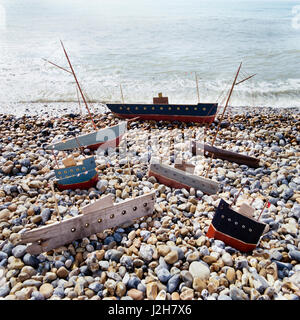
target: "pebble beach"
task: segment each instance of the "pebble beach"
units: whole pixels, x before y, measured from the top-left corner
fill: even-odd
[[[300,240],[299,236],[300,206],[300,109],[284,108],[233,108],[218,135],[215,146],[260,158],[260,166],[256,169],[222,160],[205,158],[201,155],[193,156],[183,142],[173,143],[166,149],[167,142],[181,134],[182,130],[189,130],[196,139],[203,129],[203,125],[189,123],[138,121],[130,122],[126,137],[116,150],[95,152],[99,181],[96,187],[88,190],[64,191],[55,190],[60,217],[64,220],[81,214],[81,208],[109,194],[113,196],[115,204],[127,199],[155,191],[156,197],[153,214],[142,218],[127,225],[118,226],[37,255],[32,255],[26,252],[27,245],[18,243],[22,233],[58,221],[54,198],[49,184],[54,180],[55,159],[45,148],[55,137],[62,136],[68,137],[89,131],[91,126],[87,118],[74,113],[62,116],[40,117],[36,115],[13,116],[7,113],[0,116],[0,300],[9,300],[300,300]],[[230,203],[243,185],[243,190],[237,201],[237,206],[246,200],[252,199],[257,217],[267,200],[271,205],[263,211],[260,219],[268,226],[253,252],[243,253],[219,240],[208,238],[206,233],[221,198]],[[175,150],[180,149],[185,160],[195,165],[195,174],[204,177],[209,167],[209,178],[219,182],[220,188],[218,194],[208,196],[198,190],[174,189],[157,182],[154,177],[148,177],[147,173],[154,146],[166,164],[173,165]],[[106,112],[94,114],[94,121],[100,129],[123,121]],[[206,142],[211,142],[217,126],[217,121],[207,127]],[[150,137],[156,141],[152,145],[140,143]],[[126,157],[120,158],[120,148],[127,148]],[[78,151],[73,154],[79,159],[84,156]]]

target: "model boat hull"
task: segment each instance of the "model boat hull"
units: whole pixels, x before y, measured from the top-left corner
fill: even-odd
[[[102,232],[107,229],[134,222],[134,220],[152,214],[155,201],[155,193],[153,192],[141,196],[123,201],[121,203],[113,204],[112,196],[108,195],[87,206],[82,209],[83,214],[67,219],[37,228],[26,232],[21,235],[21,243],[30,243],[26,250],[31,254],[37,254],[51,250],[70,243],[73,241]]]
[[[218,104],[206,103],[200,103],[196,105],[160,104],[107,104],[107,107],[117,116],[121,118],[133,118],[138,117],[143,120],[152,120],[159,121],[163,120],[168,121],[193,122],[202,123],[210,123],[214,121],[217,112]]]
[[[85,159],[81,165],[72,166],[65,168],[55,169],[56,181],[57,186],[60,190],[73,189],[71,190],[80,189],[88,189],[96,185],[98,178],[98,174],[96,170],[96,165],[94,157],[89,157]]]
[[[52,150],[65,151],[70,150],[77,149],[81,147],[88,148],[91,150],[96,150],[99,148],[117,147],[121,140],[127,129],[127,122],[125,121],[115,126],[109,127],[87,134],[81,135],[75,138],[72,138],[55,143],[48,146],[47,149]]]
[[[148,176],[153,176],[161,183],[171,187],[179,189],[184,188],[188,190],[193,187],[197,190],[201,190],[203,192],[207,194],[213,194],[217,193],[219,185],[218,183],[212,180],[200,177],[172,167],[164,164],[158,163],[151,163],[149,169]]]
[[[229,204],[222,199],[221,200],[210,225],[206,235],[211,238],[217,239],[222,241],[228,245],[237,249],[243,252],[247,252],[251,251],[256,248],[260,238],[262,235],[266,225],[235,211],[231,209]]]
[[[210,157],[214,156],[216,158],[229,161],[234,162],[238,164],[242,164],[247,165],[247,166],[256,168],[259,167],[259,159],[234,152],[227,150],[221,149],[207,144],[203,144],[192,141],[192,154],[195,155],[199,154],[204,154],[205,157]]]

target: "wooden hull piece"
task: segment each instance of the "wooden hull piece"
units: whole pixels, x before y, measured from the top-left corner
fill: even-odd
[[[153,176],[161,183],[171,187],[179,189],[184,188],[188,190],[193,187],[197,190],[201,190],[204,193],[209,194],[214,194],[218,192],[219,184],[215,181],[184,172],[183,170],[180,170],[164,164],[158,163],[151,163],[149,169],[148,176]]]
[[[162,103],[158,104],[107,104],[107,107],[117,116],[121,118],[131,118],[138,117],[142,120],[152,120],[159,121],[163,120],[168,121],[193,122],[202,123],[212,123],[215,118],[218,106],[218,103],[200,103],[195,105],[191,105],[169,104]]]
[[[242,164],[247,165],[247,166],[256,168],[259,167],[259,159],[241,154],[227,150],[218,148],[215,147],[207,144],[196,143],[195,141],[192,141],[192,151],[193,155],[202,154],[206,157],[212,157],[213,154],[215,158],[216,158],[229,161],[234,162],[238,164]]]
[[[135,198],[126,200],[120,203],[114,204],[111,203],[111,199],[106,199],[109,195],[93,203],[91,208],[85,207],[84,213],[74,217],[58,222],[44,226],[25,232],[21,236],[21,243],[32,243],[27,247],[27,251],[31,254],[39,254],[70,243],[73,241],[87,237],[93,234],[99,233],[106,229],[112,228],[145,216],[152,215],[155,201],[155,191]]]
[[[79,189],[86,190],[95,186],[99,180],[97,171],[93,168],[92,170],[81,173],[78,175],[62,179],[56,181],[57,186],[59,190],[67,190],[69,189],[74,190]]]
[[[61,190],[73,189],[71,190],[79,189],[88,189],[96,185],[98,178],[98,174],[96,168],[95,158],[93,156],[83,159],[82,164],[65,168],[55,169],[56,181],[57,187]]]
[[[89,148],[91,150],[96,150],[99,148],[117,147],[121,140],[127,129],[127,122],[125,121],[120,124],[95,131],[87,134],[81,135],[77,137],[64,140],[60,142],[49,145],[47,148],[49,150],[54,149],[52,150],[64,151],[78,149],[80,144],[81,147]]]
[[[229,204],[222,199],[221,200],[217,209],[207,232],[207,237],[217,239],[222,241],[228,245],[237,249],[243,252],[247,252],[251,251],[256,248],[260,238],[262,235],[266,225],[257,221],[252,218],[248,217],[244,214],[239,213],[231,209]]]

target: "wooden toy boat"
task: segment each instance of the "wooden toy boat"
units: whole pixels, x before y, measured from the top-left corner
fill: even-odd
[[[125,121],[117,125],[111,127],[107,127],[90,133],[78,136],[74,138],[67,139],[50,145],[45,148],[51,150],[57,150],[62,151],[77,149],[79,144],[83,148],[87,148],[91,150],[96,150],[100,147],[101,148],[105,148],[111,147],[113,148],[118,147],[121,140],[127,129],[127,122]]]
[[[63,190],[70,189],[74,190],[77,189],[88,189],[95,186],[98,180],[98,174],[96,168],[95,158],[93,156],[83,159],[82,163],[77,165],[72,157],[66,158],[68,159],[63,160],[65,167],[63,168],[54,169],[56,180],[55,182],[59,190]]]
[[[159,96],[153,98],[153,104],[139,104],[135,103],[131,104],[125,103],[106,103],[107,107],[117,116],[121,118],[131,118],[138,117],[142,120],[152,120],[161,121],[159,120],[173,121],[205,123],[210,123],[214,121],[218,106],[218,103],[201,103],[190,105],[192,104],[168,104],[168,97],[164,97],[159,92]]]
[[[201,190],[203,192],[207,194],[213,194],[217,193],[219,185],[218,182],[205,178],[197,176],[193,174],[188,173],[184,170],[175,168],[168,165],[153,161],[150,165],[149,171],[148,172],[148,176],[153,176],[161,183],[171,187],[180,189],[181,188],[185,188],[188,190],[193,187],[197,190]],[[188,168],[193,170],[191,165],[186,165],[177,165],[177,167],[182,167]]]
[[[78,239],[102,232],[103,230],[129,223],[136,219],[152,214],[155,201],[155,191],[135,198],[126,200],[120,203],[114,205],[112,195],[108,195],[87,206],[82,209],[82,214],[62,221],[43,226],[33,230],[27,231],[22,234],[20,243],[32,243],[27,247],[27,251],[31,254],[39,254],[54,249]]]
[[[242,204],[238,212],[232,209],[230,204],[221,199],[208,230],[206,235],[210,238],[221,240],[228,245],[237,249],[243,252],[248,252],[255,249],[266,227],[266,224],[254,219],[253,215],[255,210],[251,206],[246,203]]]
[[[199,143],[195,141],[191,141],[192,145],[192,153],[193,155],[202,154],[206,157],[212,157],[225,160],[239,164],[243,164],[252,167],[256,168],[259,167],[259,159],[238,153],[224,149],[218,148],[215,147],[207,144]]]

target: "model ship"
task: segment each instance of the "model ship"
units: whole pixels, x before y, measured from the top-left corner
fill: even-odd
[[[259,167],[259,163],[260,161],[258,158],[252,157],[235,152],[228,150],[215,147],[215,146],[194,141],[191,141],[192,153],[194,155],[200,154],[204,154],[205,157],[212,157],[220,159],[229,161],[230,162],[234,162],[238,164],[242,164],[247,165],[247,166],[256,168]]]
[[[91,113],[84,94],[78,80],[68,55],[61,40],[61,44],[70,69],[70,70],[64,68],[52,62],[45,59],[44,60],[53,65],[73,75],[77,87],[80,93],[95,131],[87,134],[81,135],[76,138],[72,138],[52,145],[48,147],[48,149],[65,150],[71,150],[77,148],[78,144],[91,150],[95,150],[99,148],[118,147],[123,135],[124,135],[127,128],[127,121],[111,127],[107,127],[103,129],[98,129],[95,123]],[[78,102],[80,103],[79,97]]]
[[[217,239],[222,241],[228,245],[237,249],[243,252],[248,252],[255,249],[267,225],[258,221],[260,219],[254,219],[254,213],[255,209],[245,202],[240,206],[239,211],[235,211],[232,206],[222,199],[221,199],[208,230],[206,235],[207,237]]]
[[[64,167],[62,168],[58,168],[54,169],[55,174],[56,178],[55,182],[59,190],[63,190],[70,189],[74,190],[77,189],[88,189],[95,186],[98,180],[98,175],[96,167],[95,159],[93,156],[85,158],[79,163],[76,162],[74,158],[71,156],[62,160]]]
[[[194,169],[194,165],[184,163],[180,164],[176,164],[175,167],[160,163],[157,161],[152,161],[148,172],[148,176],[153,176],[161,183],[171,187],[179,189],[184,188],[188,190],[192,187],[203,192],[207,194],[215,194],[218,192],[219,184],[215,181],[194,175],[193,173]]]
[[[93,234],[99,233],[106,229],[132,222],[136,219],[152,214],[155,201],[155,193],[153,192],[138,197],[129,199],[116,204],[113,203],[112,195],[108,195],[82,208],[82,214],[77,216],[34,229],[23,233],[21,237],[20,243],[30,243],[26,250],[31,254],[38,254],[49,251],[76,240],[88,237]]]
[[[117,125],[111,127],[107,127],[103,129],[82,135],[72,138],[66,139],[56,143],[54,143],[46,147],[46,149],[50,150],[52,149],[60,151],[64,151],[71,150],[78,148],[78,143],[82,147],[87,148],[91,150],[97,150],[99,147],[105,149],[109,147],[114,148],[119,146],[119,144],[127,129],[127,122],[125,121]]]
[[[192,155],[204,154],[205,157],[216,158],[222,159],[228,161],[246,165],[250,167],[255,167],[255,168],[259,167],[259,159],[228,150],[222,148],[218,148],[214,146],[217,136],[219,132],[222,121],[234,88],[237,85],[253,77],[255,74],[248,77],[238,82],[237,81],[238,76],[242,65],[242,63],[240,63],[239,67],[236,74],[232,85],[224,108],[221,117],[218,122],[218,125],[212,142],[210,145],[193,140],[191,142]]]
[[[121,118],[131,118],[138,117],[142,120],[154,120],[158,121],[162,120],[171,121],[189,122],[206,123],[210,123],[214,121],[217,111],[218,103],[209,103],[187,104],[168,104],[168,97],[163,97],[161,92],[158,96],[153,98],[153,104],[130,104],[124,103],[118,104],[106,103],[107,107],[117,116]]]

